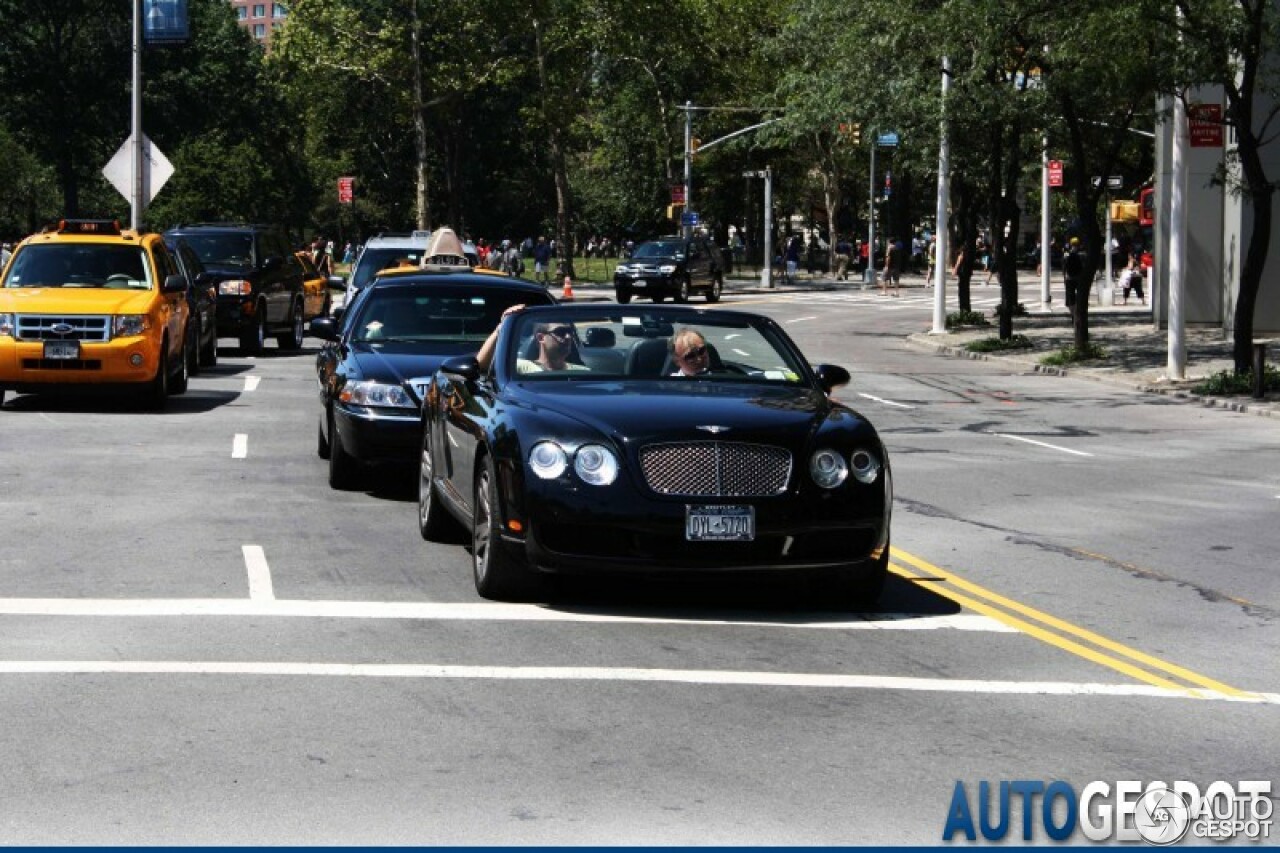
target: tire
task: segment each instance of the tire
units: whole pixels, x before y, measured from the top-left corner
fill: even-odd
[[[162,341],[156,373],[145,391],[145,401],[149,409],[157,411],[164,409],[169,392],[168,340],[166,336]]]
[[[674,295],[674,301],[678,303],[688,303],[690,295],[690,279],[686,276],[680,279],[677,283],[677,289]]]
[[[330,458],[330,445],[328,440],[321,425],[317,422],[317,454],[320,459],[327,460]]]
[[[629,304],[631,300],[632,296],[630,291],[620,289],[616,291],[616,301],[620,304]]]
[[[277,343],[281,350],[298,351],[303,347],[304,333],[303,307],[301,302],[295,300],[291,309],[291,323],[289,331],[277,335]]]
[[[419,528],[422,538],[427,541],[450,541],[458,531],[458,525],[439,500],[434,483],[434,469],[433,458],[430,448],[430,428],[424,429],[420,456],[418,494],[418,510]]]
[[[265,308],[260,302],[252,322],[249,326],[241,328],[239,338],[241,353],[247,355],[256,355],[262,353],[265,342]]]
[[[820,588],[823,603],[839,610],[857,610],[874,609],[881,595],[888,576],[889,546],[887,542],[879,560],[835,570],[826,576]]]
[[[336,490],[351,490],[358,484],[360,469],[360,463],[346,452],[336,431],[334,418],[330,412],[329,419],[329,459],[328,482],[330,487]]]
[[[215,327],[210,333],[208,343],[200,345],[199,360],[200,367],[211,367],[217,365],[217,332]],[[203,328],[201,328],[201,338],[203,335]]]
[[[171,395],[184,395],[188,389],[190,376],[192,372],[192,368],[198,360],[195,340],[192,335],[193,327],[189,324],[184,333],[184,337],[181,364],[171,384]]]
[[[708,303],[714,303],[720,300],[723,287],[723,274],[717,273],[713,279],[710,287],[706,292],[705,298]]]
[[[475,586],[479,595],[490,600],[521,600],[531,592],[533,584],[529,571],[514,558],[501,540],[497,515],[498,505],[496,473],[492,457],[486,457],[477,475],[473,505],[472,543],[473,571]]]

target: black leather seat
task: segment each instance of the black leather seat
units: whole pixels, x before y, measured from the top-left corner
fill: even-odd
[[[586,330],[580,353],[584,364],[596,372],[615,374],[621,374],[625,369],[627,355],[614,348],[616,344],[616,335],[612,329],[601,327],[591,327]]]
[[[664,338],[646,338],[636,342],[627,354],[626,367],[625,371],[628,376],[644,378],[656,378],[664,375],[664,369],[668,360],[668,339]]]

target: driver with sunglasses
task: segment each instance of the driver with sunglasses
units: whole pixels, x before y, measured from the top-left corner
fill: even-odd
[[[705,338],[699,331],[688,327],[682,327],[676,331],[670,340],[670,349],[673,362],[678,369],[670,375],[674,376],[696,376],[708,373],[710,369],[710,359]]]

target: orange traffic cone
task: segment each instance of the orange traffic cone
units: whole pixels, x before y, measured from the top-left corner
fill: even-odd
[[[564,278],[562,295],[560,301],[565,302],[574,300],[574,297],[571,280],[570,276],[566,275]]]

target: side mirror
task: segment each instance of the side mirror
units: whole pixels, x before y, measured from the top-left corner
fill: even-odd
[[[336,322],[333,318],[323,317],[317,317],[310,321],[309,329],[312,336],[328,341],[337,341],[338,335]]]
[[[329,289],[345,289],[346,283],[346,277],[338,275],[329,275],[327,281],[327,285]]]
[[[283,258],[279,256],[270,256],[265,258],[262,264],[262,269],[265,271],[272,271],[280,268],[283,264]]]
[[[181,293],[186,291],[188,286],[185,276],[179,273],[174,273],[166,277],[162,287],[162,292],[167,293]]]
[[[830,395],[835,388],[848,384],[851,380],[851,375],[847,370],[839,366],[825,363],[814,366],[814,371],[825,393]]]
[[[345,306],[339,306],[332,309],[331,313],[333,322],[336,328],[339,325],[342,318],[346,312]]]
[[[440,366],[441,371],[459,376],[469,381],[475,381],[479,379],[481,372],[478,360],[473,356],[457,356],[445,360]]]

